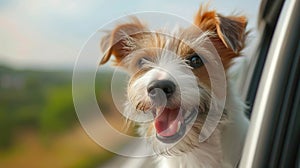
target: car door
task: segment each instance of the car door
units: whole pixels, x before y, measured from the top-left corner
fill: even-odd
[[[276,1],[266,0],[261,3],[259,19],[259,28],[261,35],[261,39],[257,53],[253,58],[253,65],[249,70],[248,74],[249,78],[246,80],[244,89],[248,91],[245,99],[249,107],[248,114],[250,119],[250,124],[239,167],[243,168],[278,167],[286,168],[295,167],[299,167],[300,118],[300,45],[299,41],[300,37],[300,0],[278,0]]]

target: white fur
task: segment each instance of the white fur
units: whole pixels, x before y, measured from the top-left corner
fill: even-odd
[[[191,130],[184,139],[172,148],[167,144],[160,142],[155,136],[151,138],[151,144],[158,154],[157,158],[158,162],[157,167],[160,168],[202,168],[234,167],[238,163],[248,125],[248,121],[243,112],[245,108],[243,103],[237,95],[234,84],[230,80],[230,75],[227,74],[227,91],[225,107],[224,111],[227,115],[225,120],[221,120],[211,136],[205,142],[199,143],[199,132]],[[179,57],[167,51],[174,51],[174,44],[171,40],[166,40],[166,44],[164,49],[159,51],[155,60],[147,61],[144,66],[151,69],[130,84],[128,88],[128,102],[125,108],[129,116],[136,115],[141,111],[136,111],[136,107],[139,102],[150,102],[147,92],[147,87],[150,82],[154,80],[168,79],[176,83],[176,87],[180,89],[175,92],[171,100],[166,101],[166,106],[181,105],[188,115],[192,107],[199,107],[204,109],[208,102],[212,99],[205,88],[198,87],[199,82],[191,71],[191,68]],[[134,52],[124,59],[123,64],[133,75],[135,70],[133,66]],[[142,123],[138,131],[143,136],[147,136],[149,123]],[[205,39],[203,35],[200,39],[194,41],[204,52],[209,54],[210,52],[200,47]],[[208,57],[209,61],[214,62],[213,57]],[[150,134],[155,135],[155,130],[152,130]],[[193,145],[192,149],[189,145]],[[200,109],[199,113],[203,112]]]
[[[164,168],[168,167],[173,168],[190,167],[188,168],[198,167],[208,168],[223,167],[233,167],[238,163],[241,150],[248,124],[248,121],[243,113],[245,107],[244,105],[235,92],[234,85],[229,79],[227,86],[227,97],[225,107],[225,109],[228,115],[228,121],[219,124],[219,125],[211,137],[206,141],[202,143],[196,148],[191,151],[188,151],[180,155],[169,156],[161,155],[158,156],[158,168]],[[195,100],[195,90],[190,88],[195,88],[195,84],[188,71],[188,67],[184,67],[179,60],[167,58],[168,57],[162,57],[158,61],[158,65],[152,65],[154,68],[138,79],[134,83],[129,89],[129,94],[133,94],[138,95],[138,99],[147,99],[146,87],[153,79],[168,79],[177,81],[182,88],[180,93],[176,93],[179,95],[181,94],[184,98],[182,103],[183,107],[188,107],[199,102],[199,100]],[[144,136],[148,128],[148,123],[138,129],[140,134]],[[155,142],[156,147],[163,146],[159,151],[164,150],[163,144],[159,142]],[[181,150],[185,148],[184,146],[180,146]],[[164,65],[164,61],[169,63]],[[157,141],[154,137],[152,141]]]

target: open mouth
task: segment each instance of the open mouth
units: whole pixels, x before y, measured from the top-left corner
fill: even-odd
[[[197,114],[197,110],[192,110],[185,118],[185,113],[179,108],[172,109],[168,108],[155,108],[156,112],[155,113],[157,114],[154,121],[154,125],[156,130],[156,135],[157,139],[165,143],[172,143],[176,142],[181,138],[183,137],[186,131],[186,125],[190,123],[196,116]]]

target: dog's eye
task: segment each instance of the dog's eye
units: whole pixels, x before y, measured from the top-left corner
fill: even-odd
[[[136,63],[139,68],[143,67],[144,64],[150,61],[151,60],[147,57],[143,57],[137,60],[137,63]]]
[[[187,62],[190,66],[194,68],[198,68],[204,65],[204,63],[202,59],[199,55],[195,53],[196,54],[193,54],[189,56],[186,58]]]

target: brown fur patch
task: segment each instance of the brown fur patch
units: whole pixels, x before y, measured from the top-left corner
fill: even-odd
[[[238,56],[240,51],[244,48],[246,35],[245,29],[247,24],[247,20],[245,16],[225,16],[218,14],[217,14],[215,10],[208,10],[208,6],[201,6],[197,13],[195,18],[194,20],[194,24],[204,31],[211,31],[216,33],[216,34],[223,44],[217,42],[215,46],[219,45],[223,45],[227,48],[231,48],[232,55],[237,56]],[[225,52],[230,52],[228,51],[220,50],[220,47],[218,51],[222,58],[222,53]]]
[[[146,28],[137,18],[133,17],[130,19],[132,19],[131,23],[122,24],[118,26],[104,37],[103,38],[100,44],[102,51],[106,52],[101,61],[100,64],[104,64],[110,59],[111,55],[114,55],[117,63],[121,61],[124,57],[130,53],[134,46],[131,46],[130,41],[132,39],[140,38],[140,37],[143,33],[143,31],[146,31]]]

